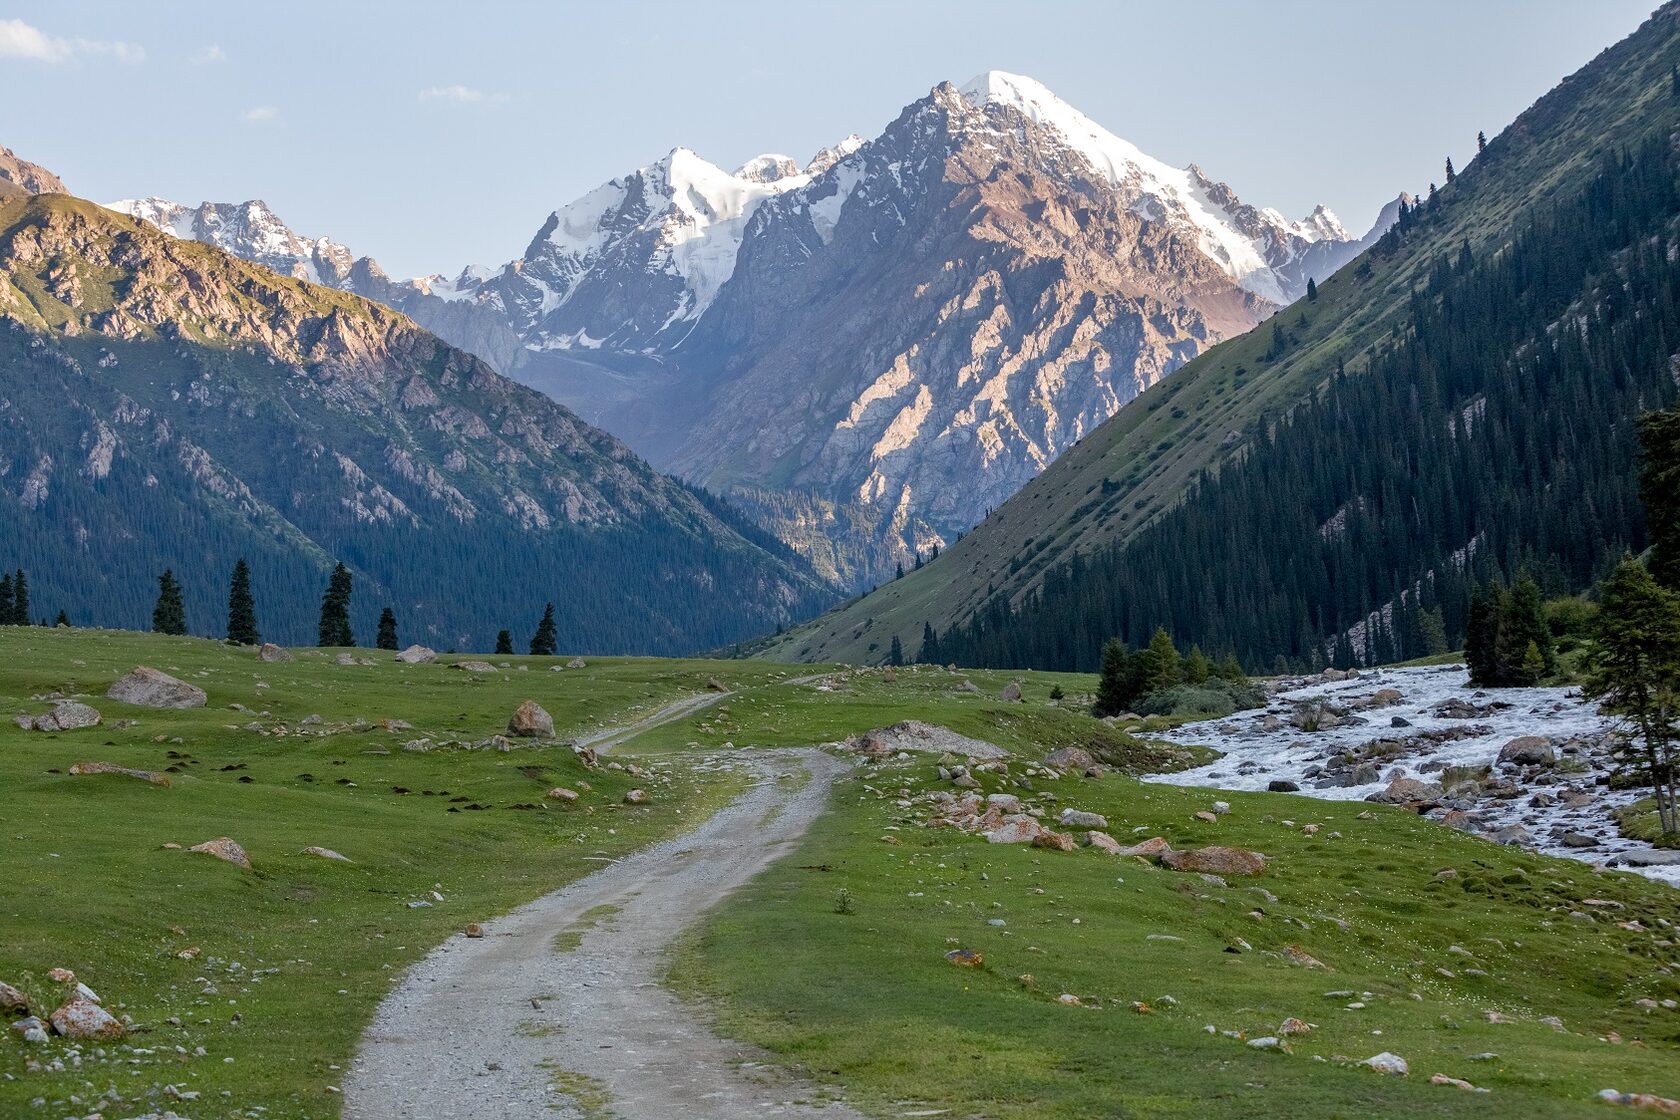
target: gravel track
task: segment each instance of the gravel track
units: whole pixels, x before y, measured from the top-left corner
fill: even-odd
[[[641,851],[491,922],[483,939],[453,938],[415,966],[381,1006],[343,1085],[347,1120],[502,1120],[608,1116],[629,1120],[740,1120],[745,1117],[823,1117],[829,1120],[862,1120],[844,1103],[821,1103],[817,1089],[780,1072],[751,1047],[719,1038],[698,1014],[659,985],[671,944],[712,905],[786,853],[825,806],[830,786],[847,764],[814,749],[732,753],[721,758],[757,773],[755,785],[692,832]]]

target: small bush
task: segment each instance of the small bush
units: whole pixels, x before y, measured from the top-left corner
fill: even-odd
[[[1190,716],[1225,717],[1237,711],[1261,707],[1264,703],[1264,694],[1249,683],[1211,678],[1201,684],[1177,686],[1147,694],[1133,708],[1138,714],[1180,717]]]

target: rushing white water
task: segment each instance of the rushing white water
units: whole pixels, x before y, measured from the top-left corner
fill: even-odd
[[[1469,809],[1478,833],[1520,824],[1531,836],[1518,842],[1541,852],[1598,863],[1629,853],[1650,852],[1650,845],[1621,838],[1610,813],[1640,797],[1640,791],[1612,791],[1602,782],[1611,764],[1601,740],[1615,725],[1574,689],[1548,688],[1472,691],[1462,665],[1368,671],[1353,680],[1311,683],[1274,695],[1265,709],[1183,726],[1162,736],[1178,743],[1208,746],[1221,752],[1221,758],[1200,768],[1148,778],[1157,782],[1238,790],[1264,790],[1274,779],[1297,783],[1302,795],[1334,800],[1361,800],[1384,789],[1395,775],[1438,781],[1445,766],[1494,766],[1494,778],[1507,778],[1523,786],[1521,797],[1477,800]],[[1408,747],[1399,757],[1378,761],[1379,781],[1340,786],[1316,770],[1341,753],[1379,740],[1402,740]],[[1524,776],[1524,769],[1496,764],[1499,749],[1519,736],[1543,736],[1559,753],[1560,766]],[[1354,710],[1353,719],[1322,731],[1305,731],[1289,723],[1299,703],[1316,699]],[[1466,719],[1438,715],[1437,706],[1454,698],[1480,706],[1509,705]],[[1625,868],[1680,886],[1680,864]],[[1355,706],[1385,687],[1401,693],[1398,704],[1361,711]],[[1426,732],[1475,733],[1449,742],[1429,742]],[[1597,845],[1581,848],[1563,842],[1566,832],[1578,843],[1591,836]]]

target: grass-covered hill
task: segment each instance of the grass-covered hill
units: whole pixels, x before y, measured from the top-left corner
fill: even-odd
[[[1673,70],[1680,61],[1680,14],[1672,3],[1538,101],[1406,217],[1398,231],[1266,325],[1211,350],[1122,410],[932,563],[768,644],[771,657],[881,661],[895,636],[914,657],[928,623],[940,634],[940,657],[973,663],[1092,667],[1104,637],[1146,640],[1156,626],[1258,665],[1320,656],[1325,641],[1386,607],[1401,657],[1410,611],[1439,606],[1451,638],[1462,625],[1463,582],[1528,566],[1556,592],[1580,588],[1621,548],[1641,545],[1631,415],[1675,400],[1676,272],[1676,160],[1667,142],[1680,120]]]
[[[288,278],[69,196],[17,194],[0,200],[0,564],[29,570],[36,611],[110,625],[144,625],[160,571],[171,567],[185,586],[189,629],[216,633],[234,559],[249,558],[264,635],[288,643],[308,640],[326,571],[342,558],[359,578],[352,619],[369,637],[382,606],[393,606],[408,636],[442,647],[487,648],[499,627],[529,628],[550,599],[570,649],[668,653],[721,644],[809,612],[824,603],[827,590],[792,554],[747,527],[730,509],[655,471],[617,440],[376,303]]]

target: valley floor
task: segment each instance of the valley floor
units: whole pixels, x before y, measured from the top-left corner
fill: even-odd
[[[1022,673],[1020,703],[999,698],[1011,674],[790,668],[759,663],[594,659],[578,670],[551,659],[493,658],[487,672],[394,663],[369,650],[344,663],[313,650],[277,664],[217,643],[131,634],[0,629],[0,706],[28,715],[72,695],[102,710],[102,726],[59,734],[0,727],[0,975],[48,1011],[63,992],[46,971],[71,967],[131,1029],[122,1041],[30,1043],[0,1031],[0,1116],[379,1117],[416,1091],[418,1115],[544,1115],[709,1117],[707,1100],[880,1117],[1085,1118],[1095,1116],[1580,1116],[1604,1089],[1680,1096],[1680,893],[1648,879],[1497,845],[1393,807],[1260,792],[1215,793],[1131,776],[1208,766],[1204,750],[1137,739],[1085,715],[1092,677]],[[936,821],[963,784],[1053,817],[1068,808],[1099,814],[1122,844],[1160,835],[1176,849],[1235,844],[1269,857],[1260,877],[1197,875],[1099,851],[996,844]],[[112,679],[143,662],[205,688],[207,708],[155,712],[102,699]],[[824,746],[847,766],[810,762],[834,780],[825,814],[796,782],[764,784],[754,749]],[[999,748],[983,766],[937,755],[950,738],[895,734],[889,750],[858,753],[833,743],[911,718]],[[554,714],[558,743],[493,740],[525,698]],[[251,852],[250,871],[172,847],[225,835]],[[1103,777],[1060,776],[1040,760],[1066,746],[1101,757]],[[89,759],[164,773],[170,786],[69,770]],[[1390,1077],[1360,1063],[1387,1052],[1405,1059],[1409,1074]],[[588,740],[613,750],[593,766],[566,744]],[[979,968],[948,963],[953,949],[976,950]],[[352,863],[302,854],[319,844]]]

